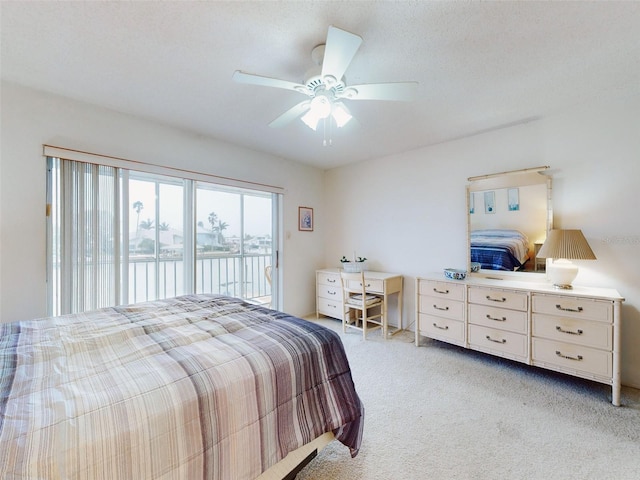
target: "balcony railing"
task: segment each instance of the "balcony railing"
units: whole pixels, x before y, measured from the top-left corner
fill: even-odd
[[[271,254],[223,254],[202,254],[197,257],[195,276],[195,292],[223,294],[242,298],[252,301],[271,297],[271,285],[265,274],[265,268],[271,264]],[[133,303],[161,298],[166,298],[185,294],[184,277],[184,263],[181,257],[160,257],[130,256],[129,261],[129,303]]]
[[[195,266],[195,293],[214,293],[239,297],[251,302],[273,306],[271,302],[271,285],[265,274],[265,268],[271,264],[271,253],[240,254],[220,253],[199,253]],[[184,262],[181,256],[159,256],[130,255],[128,263],[128,297],[122,300],[127,304],[178,296],[186,293]],[[52,263],[51,316],[110,306],[118,303],[120,287],[114,284],[115,276],[115,267],[113,262],[103,261],[98,269],[95,262],[88,260],[83,264],[84,275],[74,276],[73,288],[79,292],[70,298],[71,304],[64,307],[60,298],[61,266],[57,259]]]

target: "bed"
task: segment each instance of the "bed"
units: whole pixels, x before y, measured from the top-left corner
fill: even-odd
[[[231,297],[215,295],[189,295],[180,297],[65,316],[0,325],[0,478],[14,479],[254,479],[275,467],[284,457],[319,438],[329,441],[331,435],[348,447],[353,457],[359,452],[365,411],[357,394],[341,340],[335,332],[316,324]]]
[[[480,268],[493,270],[514,271],[522,269],[529,256],[529,241],[526,235],[517,230],[497,229],[485,229],[483,230],[473,230],[470,235],[471,262],[476,262],[481,264]]]

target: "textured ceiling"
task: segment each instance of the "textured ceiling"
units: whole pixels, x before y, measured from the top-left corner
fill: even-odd
[[[13,2],[1,1],[1,75],[4,80],[74,98],[324,168],[418,148],[541,117],[596,98],[605,99],[640,93],[640,2],[390,2],[356,1],[334,2]],[[348,84],[419,81],[418,98],[412,102],[352,101],[347,104],[358,121],[331,132],[332,146],[323,148],[323,132],[314,132],[298,121],[276,130],[267,124],[305,97],[296,92],[234,83],[231,76],[236,69],[302,83],[306,71],[313,66],[310,53],[314,46],[324,42],[330,24],[362,36],[363,43],[345,74]]]

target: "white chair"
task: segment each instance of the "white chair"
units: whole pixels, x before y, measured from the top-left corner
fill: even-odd
[[[353,273],[341,272],[341,279],[343,295],[343,302],[345,309],[343,313],[343,333],[348,327],[363,331],[363,337],[366,341],[367,332],[372,329],[382,328],[384,339],[386,331],[384,313],[384,302],[383,297],[371,294],[366,292],[366,283],[364,277],[364,272]],[[372,328],[368,324],[373,324]]]

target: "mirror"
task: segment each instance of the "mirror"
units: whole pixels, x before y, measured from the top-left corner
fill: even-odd
[[[545,273],[545,259],[536,259],[536,255],[552,226],[551,185],[551,177],[544,172],[549,168],[545,166],[468,178],[471,183],[467,186],[468,250],[468,272],[474,272],[473,266],[480,264],[480,272],[492,272]]]

